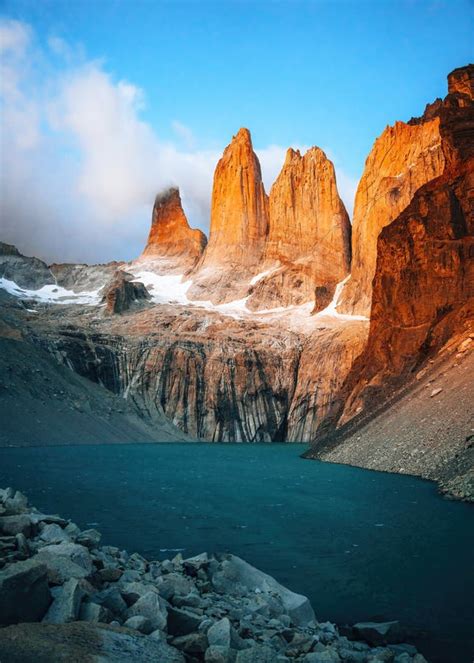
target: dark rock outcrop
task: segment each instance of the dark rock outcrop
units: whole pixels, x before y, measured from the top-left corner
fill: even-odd
[[[104,287],[102,300],[106,305],[106,312],[109,314],[119,314],[128,310],[135,304],[145,302],[150,299],[150,295],[142,282],[132,282],[133,276],[122,271],[117,271],[112,281]]]
[[[0,242],[0,278],[4,278],[15,282],[20,288],[38,289],[45,285],[55,284],[55,279],[48,266],[45,262],[35,257],[27,257],[21,254],[15,246]]]

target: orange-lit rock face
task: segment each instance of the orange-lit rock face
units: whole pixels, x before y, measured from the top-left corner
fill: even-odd
[[[338,310],[342,312],[369,315],[372,291],[372,281],[374,277],[377,253],[377,239],[381,230],[388,225],[407,207],[417,189],[434,178],[442,174],[445,166],[445,158],[440,131],[439,117],[417,124],[407,124],[400,122],[386,128],[382,134],[376,141],[366,162],[365,169],[356,193],[352,231],[352,265],[351,278],[343,292]]]
[[[455,94],[466,95],[470,100],[474,100],[474,65],[470,65],[456,69],[448,75],[448,94]]]
[[[164,193],[157,196],[154,205],[152,217],[152,224],[146,246],[142,254],[141,258],[167,258],[178,269],[191,269],[201,256],[206,244],[206,236],[199,230],[190,228],[182,207],[180,195],[178,188],[172,188]]]
[[[299,151],[289,149],[282,169],[270,192],[269,201],[269,231],[265,249],[265,269],[273,267],[273,271],[259,281],[247,304],[254,309],[297,304],[313,300],[316,287],[326,285],[334,286],[346,276],[350,267],[350,222],[344,206],[338,194],[334,169],[333,165],[320,148],[313,147],[302,157]]]
[[[198,267],[193,286],[189,292],[190,297],[210,299],[216,303],[235,299],[244,294],[249,281],[255,273],[262,261],[268,227],[268,201],[262,180],[259,161],[253,150],[249,131],[243,127],[233,138],[216,167],[213,186],[209,242],[202,260]]]

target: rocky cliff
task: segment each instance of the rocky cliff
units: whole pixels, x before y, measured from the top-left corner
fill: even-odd
[[[268,226],[268,199],[264,189],[259,161],[253,150],[249,129],[241,128],[226,149],[215,170],[212,196],[209,241],[203,256],[193,275],[193,284],[189,292],[190,298],[210,300],[216,304],[241,298],[247,292],[249,281],[259,270],[263,257]]]
[[[326,287],[332,295],[336,284],[344,279],[350,268],[350,241],[351,229],[348,215],[338,194],[334,166],[321,149],[313,147],[302,156],[299,151],[289,149],[282,169],[270,192],[269,201],[269,226],[262,269],[264,274],[252,288],[246,305],[254,310],[301,304],[305,302],[314,300],[316,288]]]
[[[173,187],[156,197],[153,209],[151,227],[146,246],[140,259],[167,259],[166,265],[168,270],[189,271],[201,257],[207,242],[205,235],[199,229],[191,229],[183,210],[179,190]]]
[[[377,256],[377,240],[381,230],[392,222],[409,203],[418,188],[443,172],[445,164],[445,159],[439,127],[439,118],[416,125],[411,125],[403,122],[387,127],[377,140],[366,162],[365,169],[356,193],[354,209],[352,240],[352,263],[351,278],[343,291],[338,310],[342,312],[369,315],[372,295],[371,286],[374,275]]]
[[[474,97],[472,89],[474,66],[454,71],[449,78],[450,92],[444,101],[437,102],[435,110],[445,156],[445,173],[418,188],[408,206],[380,232],[377,243],[377,257],[373,287],[370,332],[365,350],[354,363],[342,390],[338,405],[322,431],[341,426],[342,435],[362,425],[402,389],[414,388],[441,352],[458,352],[452,362],[456,365],[471,352],[474,314]],[[424,448],[419,452],[426,460],[422,473],[431,472],[431,476],[442,475],[452,459],[454,447],[457,455],[467,453],[472,433],[468,402],[467,419],[461,412],[457,418],[460,426],[451,420],[451,414],[457,411],[455,401],[446,402],[445,430],[437,433],[445,439],[443,453],[431,457]],[[428,425],[417,428],[417,450],[427,444]],[[319,440],[317,447],[323,448],[327,443],[338,444],[331,433],[328,438]],[[436,397],[443,390],[434,388],[431,397]],[[444,393],[436,401],[443,408]],[[427,126],[422,117],[415,126]],[[457,406],[466,395],[459,392]],[[431,114],[434,110],[431,105],[426,111]],[[433,376],[426,386],[433,384]],[[447,434],[450,420],[451,434]]]

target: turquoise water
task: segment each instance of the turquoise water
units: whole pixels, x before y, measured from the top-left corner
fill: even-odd
[[[103,534],[103,542],[142,553],[149,558],[173,557],[180,550],[185,557],[205,551],[231,551],[274,576],[285,585],[309,596],[319,619],[347,623],[373,618],[398,619],[414,632],[412,636],[429,659],[441,663],[470,663],[474,651],[473,616],[474,577],[471,570],[474,541],[474,509],[469,505],[451,502],[438,497],[434,484],[409,477],[374,472],[300,459],[303,445],[219,445],[161,444],[155,445],[87,446],[17,449],[0,449],[0,486],[11,485],[26,492],[35,506],[70,517],[81,527],[96,526]]]

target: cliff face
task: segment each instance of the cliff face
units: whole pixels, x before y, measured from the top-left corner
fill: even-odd
[[[371,286],[374,275],[377,256],[377,240],[381,230],[392,222],[409,203],[418,188],[443,172],[445,164],[445,160],[439,126],[439,118],[415,126],[398,121],[393,127],[387,127],[377,140],[366,162],[365,169],[357,190],[354,209],[352,240],[352,263],[351,278],[345,287],[338,308],[343,313],[370,315],[372,290]]]
[[[373,285],[372,308],[369,338],[364,352],[353,366],[344,389],[343,399],[345,403],[337,424],[344,424],[360,412],[369,412],[409,379],[412,372],[418,370],[429,357],[433,357],[447,342],[468,330],[474,315],[474,105],[472,87],[467,94],[467,81],[472,85],[474,66],[453,72],[449,79],[450,93],[443,102],[437,104],[437,122],[447,158],[445,172],[416,191],[411,202],[394,221],[381,231],[377,244],[377,260]]]
[[[176,270],[188,270],[193,267],[200,258],[205,248],[207,241],[205,235],[199,230],[190,228],[182,207],[180,194],[178,188],[172,188],[157,196],[154,204],[152,216],[152,223],[147,243],[141,257],[143,259],[168,259]]]
[[[314,146],[304,156],[289,148],[283,168],[271,190],[269,198],[269,228],[262,271],[267,273],[253,286],[247,306],[254,310],[299,304],[313,300],[316,287],[325,287],[333,291],[336,284],[346,276],[350,267],[350,222],[344,206],[338,194],[333,164],[327,158],[323,151]]]
[[[469,65],[455,70],[448,75],[448,95],[443,101],[439,99],[427,106],[424,115],[407,123],[398,122],[392,127],[388,127],[376,141],[366,163],[365,169],[357,190],[354,209],[352,250],[353,254],[351,277],[342,294],[338,311],[368,315],[370,311],[372,286],[377,257],[377,239],[382,229],[394,221],[408,205],[419,188],[442,174],[457,156],[457,149],[466,150],[474,139],[471,110],[473,97],[474,65]]]
[[[190,298],[199,299],[210,299],[214,304],[241,298],[246,293],[249,281],[257,272],[262,261],[268,227],[268,199],[264,189],[259,161],[253,150],[249,129],[242,128],[233,138],[216,167],[213,184],[209,241],[204,254],[193,276],[193,285],[189,291]]]

